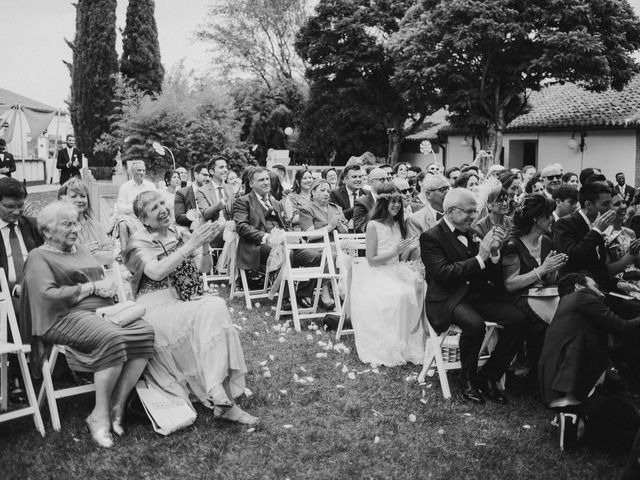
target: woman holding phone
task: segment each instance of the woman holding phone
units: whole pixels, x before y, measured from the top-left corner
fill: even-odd
[[[423,329],[419,326],[425,291],[424,276],[416,264],[407,262],[413,250],[418,248],[418,237],[407,237],[404,219],[402,194],[393,184],[385,184],[380,189],[366,229],[366,262],[355,264],[353,272],[351,294],[351,310],[357,351],[361,361],[376,365],[396,366],[410,362],[417,364],[422,363],[424,350]]]

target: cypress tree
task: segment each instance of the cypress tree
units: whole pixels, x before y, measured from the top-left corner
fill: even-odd
[[[73,51],[72,62],[69,66],[71,77],[71,92],[69,106],[72,122],[78,147],[91,161],[91,165],[110,165],[111,160],[107,158],[97,158],[93,154],[94,143],[104,133],[109,132],[109,117],[112,113],[115,81],[114,75],[118,73],[118,59],[115,46],[116,40],[116,0],[78,0],[76,7],[76,34],[73,42],[67,42]]]
[[[160,93],[164,74],[164,69],[161,62],[157,28],[154,16],[154,0],[129,0],[126,17],[126,24],[123,34],[123,53],[121,61],[121,73],[132,80],[138,88],[150,94]]]

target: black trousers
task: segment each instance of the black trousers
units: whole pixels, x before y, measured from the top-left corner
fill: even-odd
[[[304,250],[293,250],[290,259],[292,267],[310,267],[320,265],[322,254],[320,250],[316,251]],[[300,282],[297,289],[297,295],[304,297],[311,297],[317,281],[315,280],[304,282]],[[260,248],[260,264],[262,269],[265,266],[271,251],[271,247],[267,244],[263,244]],[[285,299],[289,297],[288,286],[285,286],[284,295]]]
[[[492,380],[498,381],[506,371],[515,354],[521,347],[528,330],[528,322],[524,313],[512,304],[499,300],[495,300],[488,298],[466,298],[454,309],[451,323],[462,329],[459,345],[461,362],[461,375],[463,379],[472,381],[477,377],[478,359],[486,330],[485,321],[497,323],[503,327],[499,332],[499,340],[490,358],[483,367],[482,374]]]

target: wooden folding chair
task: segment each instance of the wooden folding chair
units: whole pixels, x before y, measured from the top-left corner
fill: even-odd
[[[0,398],[0,423],[29,415],[33,416],[35,426],[42,436],[46,435],[45,430],[31,378],[26,356],[31,350],[30,345],[23,345],[16,317],[11,300],[9,287],[4,270],[0,268]],[[15,354],[19,364],[28,400],[30,406],[8,411],[8,369],[7,362],[9,354]],[[12,342],[8,342],[8,328],[12,335]]]
[[[366,234],[359,233],[351,234],[343,234],[335,230],[334,233],[334,243],[336,251],[336,264],[339,265],[339,274],[345,286],[345,296],[343,301],[341,314],[336,334],[336,341],[340,340],[342,334],[353,334],[353,329],[344,329],[344,323],[347,316],[350,315],[350,297],[353,262],[357,262],[357,258],[366,251]]]
[[[418,382],[424,382],[428,371],[434,363],[438,373],[441,389],[445,399],[451,399],[451,393],[446,371],[450,370],[461,369],[461,364],[459,358],[458,338],[453,337],[460,333],[460,329],[452,324],[446,332],[437,334],[429,322],[427,320],[428,330],[428,337],[426,341],[423,367],[418,377]],[[484,365],[490,357],[492,351],[496,341],[499,325],[492,322],[485,322],[485,334],[480,351],[479,366]],[[443,353],[445,349],[447,358],[445,359]]]
[[[284,244],[284,259],[276,312],[276,320],[279,320],[280,316],[292,314],[296,331],[301,331],[300,320],[321,317],[325,316],[326,312],[318,312],[318,308],[323,280],[330,280],[335,307],[334,313],[341,314],[342,309],[337,284],[338,277],[335,272],[330,242],[327,228],[303,232],[286,232]],[[303,281],[311,281],[316,279],[316,284],[312,308],[299,309],[295,292],[296,283]],[[320,265],[307,267],[293,267],[291,263],[292,253],[302,250],[310,250],[316,252],[321,251]],[[285,285],[289,288],[291,311],[282,310],[283,297]],[[315,239],[319,241],[305,241]]]
[[[57,406],[57,400],[63,398],[94,392],[96,387],[93,383],[82,385],[77,385],[56,390],[53,384],[52,374],[54,370],[57,360],[60,354],[65,354],[64,346],[60,345],[53,345],[49,358],[44,360],[42,368],[43,378],[43,382],[38,395],[38,404],[41,406],[46,396],[52,424],[54,430],[58,432],[61,428],[60,418]],[[118,299],[127,299],[120,270],[115,262],[112,269],[105,269],[105,275],[111,275],[116,284],[117,295]]]

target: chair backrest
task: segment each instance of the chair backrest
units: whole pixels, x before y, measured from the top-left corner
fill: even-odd
[[[349,266],[350,260],[362,256],[361,253],[365,252],[366,248],[366,234],[362,233],[339,233],[336,229],[334,232],[334,241],[336,252],[336,264],[340,270],[341,269]]]
[[[7,321],[12,335],[12,343],[17,344],[22,344],[21,337],[15,312],[13,306],[10,289],[4,269],[0,267],[0,301],[2,301],[2,308],[0,308],[0,342],[5,343],[7,342]]]
[[[285,254],[284,264],[290,269],[292,268],[289,256],[289,252],[297,250],[304,250],[321,251],[322,255],[320,264],[314,267],[303,267],[308,272],[315,272],[321,274],[327,269],[329,274],[334,274],[335,272],[328,231],[325,227],[317,230],[301,232],[285,232],[284,238]]]

